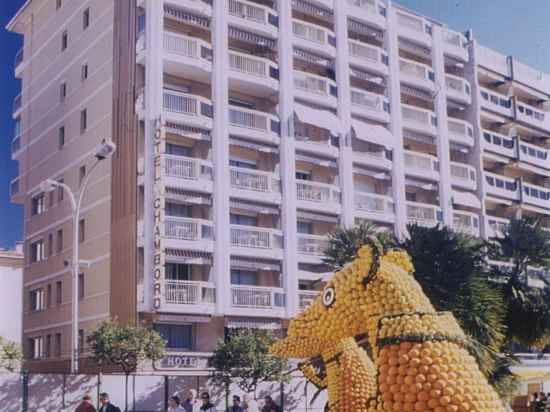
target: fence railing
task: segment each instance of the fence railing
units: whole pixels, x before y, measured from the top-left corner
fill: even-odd
[[[357,40],[350,39],[348,42],[349,52],[351,56],[366,61],[378,63],[382,63],[382,50],[379,48],[365,43]]]
[[[230,229],[230,242],[232,246],[259,249],[280,249],[283,245],[283,237],[281,232],[274,229],[267,229],[253,226],[237,225],[232,225]]]
[[[358,107],[364,108],[375,111],[382,112],[384,111],[384,97],[378,94],[357,89],[351,88],[351,104]]]
[[[323,96],[328,96],[330,93],[330,87],[331,83],[334,84],[331,80],[325,77],[298,71],[294,71],[294,86],[298,89],[310,93],[317,94]]]
[[[299,304],[299,309],[302,310],[307,309],[319,295],[321,293],[318,291],[308,291],[302,290],[298,292]]]
[[[327,30],[313,24],[308,23],[301,21],[293,20],[293,32],[296,37],[303,39],[310,42],[315,43],[319,45],[328,45],[328,41],[329,35]]]
[[[265,193],[279,192],[279,181],[273,173],[255,170],[244,169],[235,167],[230,167],[230,178],[231,186],[238,189],[254,191]]]
[[[265,78],[270,78],[270,64],[268,60],[260,57],[251,56],[247,54],[234,51],[229,51],[229,66],[232,71],[243,73],[254,76]]]
[[[306,255],[323,256],[325,251],[328,247],[328,240],[326,236],[322,236],[302,234],[298,234],[298,252]]]
[[[405,165],[408,167],[420,170],[429,171],[439,171],[439,164],[437,158],[433,156],[410,151],[405,151],[404,155]]]
[[[215,304],[215,288],[214,284],[203,282],[199,282],[175,280],[166,279],[164,282],[165,284],[165,301],[169,304],[194,305],[201,305],[205,304],[210,305]]]
[[[319,203],[340,203],[340,191],[337,186],[315,182],[303,181],[299,181],[297,184],[297,196],[298,200]]]
[[[416,202],[407,202],[406,209],[407,216],[408,220],[423,226],[434,226],[441,220],[439,214],[441,213],[441,209],[437,206],[428,204],[424,204]]]
[[[236,17],[253,22],[267,25],[269,22],[269,15],[267,6],[262,6],[262,5],[244,0],[229,0],[229,14]]]
[[[213,167],[211,163],[200,159],[186,157],[173,155],[164,155],[163,157],[165,166],[164,167],[166,176],[189,180],[196,180],[203,179],[212,180],[212,171]]]
[[[272,124],[278,122],[277,117],[268,113],[234,106],[230,106],[229,111],[229,123],[234,126],[266,132],[272,131]]]
[[[19,94],[14,98],[13,105],[13,113],[15,113],[21,109],[22,107],[22,96],[23,95]]]
[[[232,305],[234,307],[250,308],[259,309],[270,309],[285,308],[285,294],[283,288],[245,286],[231,285]]]
[[[387,196],[370,193],[363,193],[357,192],[354,194],[355,202],[355,206],[358,210],[365,211],[371,213],[386,214],[390,214],[394,213],[394,204],[392,198]]]
[[[211,222],[199,219],[171,216],[165,216],[164,220],[165,230],[165,236],[170,239],[189,241],[197,241],[206,239],[213,240],[213,227]]]
[[[461,180],[468,182],[470,181],[475,182],[476,180],[476,172],[474,168],[468,165],[463,164],[455,162],[451,162],[450,169],[452,177]]]

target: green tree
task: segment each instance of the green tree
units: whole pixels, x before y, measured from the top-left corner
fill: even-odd
[[[115,321],[108,320],[103,322],[88,336],[87,340],[94,359],[101,366],[107,364],[113,365],[120,368],[124,372],[126,380],[125,410],[128,411],[128,379],[130,374],[134,372],[142,362],[149,360],[154,363],[164,357],[165,353],[165,341],[157,332],[149,329],[119,324]]]
[[[208,361],[209,367],[213,368],[210,378],[213,383],[226,388],[226,404],[228,390],[231,383],[236,383],[240,389],[247,393],[255,392],[258,386],[264,382],[284,382],[288,380],[288,372],[289,366],[286,360],[269,355],[269,349],[276,340],[272,332],[258,329],[236,329],[229,332],[224,340],[220,340]]]
[[[10,372],[13,372],[20,368],[21,363],[23,356],[22,351],[20,347],[17,343],[9,341],[1,336],[0,337],[0,371],[3,370]]]
[[[547,270],[550,264],[550,233],[546,231],[538,220],[531,218],[524,218],[519,220],[512,220],[502,236],[492,239],[491,259],[509,263],[508,265],[494,266],[491,274],[499,280],[508,305],[506,320],[508,331],[507,336],[509,341],[532,348],[541,349],[550,343],[550,290],[547,279],[539,275],[531,269],[536,268]],[[544,287],[532,287],[528,281],[537,277],[544,283]]]

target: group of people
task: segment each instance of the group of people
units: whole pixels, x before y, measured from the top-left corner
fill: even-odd
[[[99,398],[100,406],[98,411],[94,406],[91,394],[88,391],[83,397],[82,401],[74,412],[121,412],[120,408],[119,408],[111,403],[108,393],[103,392],[99,394]]]
[[[528,412],[546,412],[550,411],[550,393],[546,394],[543,392],[534,392],[530,397],[527,402]]]
[[[175,395],[170,398],[168,412],[216,412],[216,407],[210,402],[210,396],[208,392],[203,392],[198,400],[197,397],[197,391],[190,389],[186,398],[183,402],[179,396]],[[263,406],[260,408],[255,400],[246,393],[242,398],[236,394],[232,398],[232,405],[227,408],[227,412],[282,412],[282,410],[269,395],[264,398]]]

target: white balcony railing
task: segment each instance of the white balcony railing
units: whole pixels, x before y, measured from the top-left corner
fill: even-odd
[[[238,225],[232,225],[230,231],[230,241],[232,246],[238,247],[258,249],[281,249],[283,245],[283,237],[280,231],[273,229],[269,229],[252,226]]]
[[[163,108],[168,112],[190,116],[204,116],[211,117],[212,113],[212,106],[209,100],[200,96],[180,92],[172,90],[165,89],[163,93]]]
[[[373,111],[383,113],[384,111],[384,96],[374,93],[366,91],[360,89],[352,88],[351,91],[351,104],[354,106]]]
[[[437,206],[429,204],[425,204],[416,202],[407,202],[406,208],[407,218],[409,222],[417,224],[421,226],[432,227],[438,224],[442,219],[441,212],[441,208]]]
[[[513,200],[519,200],[518,182],[513,178],[511,178],[491,173],[485,172],[485,178],[487,185],[487,190],[489,194],[491,194],[507,198]]]
[[[215,287],[213,283],[202,282],[186,281],[166,279],[165,282],[165,300],[167,304],[190,305],[215,305]]]
[[[325,97],[334,94],[331,90],[335,90],[335,82],[325,77],[309,73],[297,71],[294,71],[294,87],[305,92]]]
[[[481,88],[480,92],[482,100],[482,105],[488,108],[497,112],[508,116],[512,116],[512,106],[511,99],[504,95],[494,91],[485,88]]]
[[[468,165],[460,163],[455,162],[451,162],[450,169],[452,178],[457,179],[466,183],[471,183],[469,182],[476,183],[476,172],[474,168]]]
[[[323,256],[328,247],[328,240],[326,236],[322,236],[302,234],[298,233],[298,252],[301,254],[317,256]]]
[[[405,165],[408,168],[429,172],[439,172],[439,163],[436,157],[431,155],[410,151],[405,151],[404,155]]]
[[[285,307],[285,294],[282,288],[231,285],[232,305],[234,307],[242,308],[265,309],[281,309]]]
[[[400,69],[400,73],[406,77],[422,81],[430,82],[432,86],[435,79],[433,70],[429,66],[410,60],[401,58],[399,61]]]
[[[486,221],[487,227],[490,232],[488,237],[501,237],[507,230],[510,223],[509,219],[491,216],[487,216]]]
[[[365,10],[372,14],[377,14],[377,0],[348,0],[349,5],[360,7],[360,8]]]
[[[355,200],[355,205],[356,209],[370,213],[381,214],[385,214],[392,215],[394,212],[394,205],[392,197],[371,193],[355,192],[354,196]]]
[[[434,112],[427,110],[408,105],[402,105],[402,112],[403,120],[408,123],[412,126],[416,128],[420,127],[421,128],[427,130],[435,131],[437,124],[437,118]]]
[[[479,216],[473,213],[461,211],[455,211],[453,214],[453,227],[456,231],[473,236],[479,236],[480,234]]]
[[[417,33],[418,34],[431,34],[431,28],[426,24],[422,18],[400,12],[397,12],[397,20],[398,26]]]
[[[13,105],[13,112],[14,114],[18,112],[22,107],[22,94],[20,93],[14,98]]]
[[[546,129],[550,129],[550,114],[540,109],[520,101],[516,101],[517,113],[518,119],[531,123],[539,127]]]
[[[231,186],[236,189],[252,191],[264,193],[276,193],[280,192],[280,181],[273,173],[255,170],[239,168],[237,167],[229,167]]]
[[[548,149],[528,143],[523,141],[519,141],[519,156],[520,160],[545,168],[550,168],[550,164],[549,153]]]
[[[386,59],[383,51],[379,48],[365,43],[357,40],[349,39],[348,42],[349,52],[350,56],[366,62],[381,64],[385,64]]]
[[[445,78],[448,94],[455,97],[467,100],[471,99],[471,88],[469,82],[465,79],[455,76],[450,75],[446,74]]]
[[[17,69],[19,65],[23,62],[24,58],[24,49],[22,48],[16,53],[14,65],[15,69]]]
[[[207,45],[207,43],[200,39],[170,32],[165,32],[163,40],[165,51],[188,58],[199,59],[203,57],[205,49],[211,50],[211,46]]]
[[[516,141],[514,138],[495,133],[487,130],[483,130],[483,136],[485,143],[486,148],[499,154],[501,154],[512,158],[516,158]]]
[[[11,151],[12,155],[13,155],[18,152],[21,148],[21,137],[19,136],[15,136],[11,144]]]
[[[522,185],[522,197],[524,202],[527,203],[544,208],[550,208],[549,200],[550,202],[550,189],[548,188],[523,182]]]
[[[264,25],[270,24],[269,17],[271,9],[269,7],[256,3],[245,0],[229,0],[229,14],[231,15],[247,21]]]
[[[448,130],[450,134],[451,140],[457,140],[461,142],[466,143],[473,146],[474,141],[474,137],[473,126],[469,123],[465,121],[458,119],[448,118]]]
[[[234,106],[230,106],[229,111],[229,122],[231,126],[257,131],[269,133],[272,132],[277,132],[279,121],[276,116],[265,112]]]
[[[165,216],[164,222],[165,228],[165,236],[170,239],[177,240],[188,241],[211,240],[213,239],[213,227],[211,222],[199,219],[171,216]]]
[[[293,20],[293,32],[294,36],[301,39],[313,44],[320,46],[335,46],[335,40],[334,34],[329,34],[328,30],[314,24],[308,23],[303,21]]]
[[[300,310],[304,310],[308,308],[320,294],[320,292],[318,291],[301,290],[298,292],[299,304],[299,308]]]
[[[166,176],[180,179],[191,180],[198,180],[202,179],[207,180],[212,180],[213,174],[213,167],[211,163],[205,160],[173,155],[164,155],[163,157],[165,166],[164,169]]]
[[[10,183],[10,195],[11,197],[19,195],[21,191],[20,183],[20,179],[19,177],[15,177]]]
[[[248,75],[266,79],[270,78],[270,68],[272,64],[268,59],[234,51],[229,51],[229,67],[231,71],[247,74]]]
[[[299,181],[296,183],[297,187],[297,200],[323,204],[340,204],[340,189],[335,185],[306,181]]]

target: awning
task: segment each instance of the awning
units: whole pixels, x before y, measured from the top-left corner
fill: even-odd
[[[164,5],[164,13],[165,17],[176,20],[176,21],[185,23],[206,28],[210,28],[210,23],[208,19],[193,14],[178,8],[168,5]]]
[[[340,219],[336,216],[331,216],[323,214],[313,212],[309,212],[298,210],[297,213],[297,218],[303,220],[308,220],[322,222],[338,224]]]
[[[159,314],[157,320],[156,318],[155,323],[183,324],[196,323],[208,323],[212,321],[211,317],[207,316],[203,316],[183,315],[179,314],[175,315],[167,314]]]
[[[232,329],[250,329],[273,330],[278,330],[282,329],[282,325],[280,320],[261,320],[241,318],[225,318],[225,327]]]
[[[232,137],[230,137],[229,140],[230,145],[236,146],[249,149],[255,150],[259,152],[266,153],[275,153],[276,155],[280,151],[275,147],[260,144]]]
[[[230,260],[232,268],[236,268],[246,270],[254,270],[271,271],[280,272],[281,268],[280,264],[263,260],[255,259],[248,259],[232,257]]]
[[[342,129],[340,121],[336,115],[329,111],[320,109],[313,108],[299,104],[295,104],[295,115],[301,123],[305,123],[329,130],[333,135],[339,135]]]
[[[434,191],[438,189],[438,185],[424,181],[411,178],[406,178],[405,180],[405,184],[406,186],[415,187],[422,190],[430,191]]]
[[[454,190],[452,192],[453,203],[463,206],[479,209],[481,208],[481,203],[477,196],[470,192],[462,192]]]
[[[166,187],[166,196],[167,198],[185,203],[204,205],[212,205],[212,200],[210,195],[203,194],[192,192],[187,191],[174,187]]]
[[[185,264],[206,265],[212,265],[212,256],[210,253],[177,249],[172,249],[168,248],[165,250],[166,256],[166,261],[170,263],[181,263]]]
[[[402,85],[401,88],[401,93],[407,96],[423,100],[430,103],[434,100],[431,95],[427,92],[418,89],[414,87],[411,87],[407,85]]]
[[[378,180],[387,180],[391,179],[391,177],[389,173],[384,172],[375,170],[367,169],[362,167],[356,166],[354,166],[353,170],[354,174],[356,174],[364,176],[368,176]]]
[[[165,124],[165,129],[167,133],[175,134],[197,140],[211,140],[211,135],[210,131],[203,129],[184,125],[174,122],[167,121]]]
[[[315,165],[332,168],[337,168],[337,162],[329,159],[321,159],[317,157],[305,155],[300,153],[295,156],[296,161],[301,161],[314,164]]]
[[[278,215],[280,211],[278,207],[271,206],[262,204],[256,204],[248,202],[231,200],[230,203],[230,207],[234,209],[238,209],[256,213],[260,214],[273,215]]]
[[[404,130],[403,133],[403,138],[413,140],[420,143],[427,144],[435,145],[436,141],[434,137],[425,135],[415,132],[408,130]]]
[[[378,125],[369,124],[358,120],[352,119],[352,127],[355,133],[355,137],[361,140],[378,144],[385,147],[390,150],[394,144],[394,140],[393,136],[389,130],[382,126]]]

